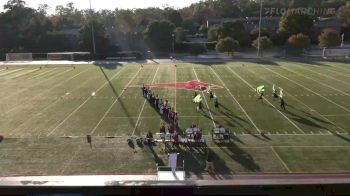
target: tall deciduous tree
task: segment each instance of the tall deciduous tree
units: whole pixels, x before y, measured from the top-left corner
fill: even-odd
[[[144,38],[149,47],[153,50],[160,51],[167,51],[167,52],[171,51],[172,41],[172,35],[175,28],[174,24],[173,24],[168,21],[155,21],[151,23],[150,23],[147,28],[144,32]]]
[[[284,13],[280,20],[278,31],[277,31],[280,36],[287,38],[292,35],[294,34],[303,33],[304,35],[308,35],[310,36],[312,32],[313,23],[313,19],[311,15],[303,13],[296,12],[292,10],[288,10],[288,11]]]
[[[323,30],[319,36],[319,47],[323,48],[340,46],[341,42],[341,37],[338,31],[335,30],[330,28],[327,28]]]
[[[310,45],[311,40],[310,40],[309,36],[305,35],[301,33],[298,34],[294,35],[293,35],[288,38],[287,43],[287,47],[289,51],[295,54],[301,54],[305,48],[306,50]]]
[[[260,46],[259,45],[259,38],[257,38],[257,39],[253,41],[252,46],[256,48],[257,50],[260,47],[260,53],[260,54],[258,55],[263,56],[263,52],[264,50],[272,48],[273,45],[271,40],[266,36],[262,36],[261,38],[260,36]]]
[[[219,52],[227,52],[229,56],[230,53],[233,56],[235,50],[237,50],[239,46],[239,42],[230,37],[225,37],[227,38],[221,39],[219,40],[216,46],[216,51]]]
[[[109,45],[110,47],[109,39],[105,31],[105,28],[103,24],[98,22],[95,20],[93,20],[94,32],[94,36],[96,51],[96,53],[103,53],[107,51],[108,51]],[[79,45],[82,50],[87,51],[93,52],[92,35],[91,27],[91,23],[89,22],[90,23],[85,23],[81,28],[79,32],[80,33],[79,40]]]

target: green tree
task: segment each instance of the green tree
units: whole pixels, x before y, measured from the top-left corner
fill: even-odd
[[[207,34],[208,33],[208,29],[207,25],[203,24],[202,24],[199,29],[199,32],[203,34]]]
[[[174,30],[175,38],[175,42],[178,44],[183,43],[181,42],[185,41],[185,32],[183,28],[179,27]]]
[[[234,52],[235,51],[237,50],[239,46],[239,42],[230,37],[225,37],[227,38],[221,39],[219,40],[216,46],[216,51],[219,52],[227,52],[227,54],[233,56]]]
[[[183,21],[181,14],[179,13],[180,12],[171,8],[165,8],[164,11],[165,18],[169,20],[169,21],[175,25],[175,27],[178,27],[182,25],[182,21]]]
[[[311,36],[313,24],[313,19],[311,15],[296,12],[292,10],[288,10],[288,11],[284,13],[280,20],[279,27],[277,32],[280,36],[285,38],[285,39],[294,34],[302,33],[305,35]]]
[[[325,28],[321,33],[318,38],[319,40],[319,47],[323,48],[332,47],[340,46],[341,42],[341,37],[338,31],[335,30],[330,28]]]
[[[153,50],[160,51],[165,51],[167,52],[171,51],[172,41],[172,35],[174,31],[175,27],[174,24],[173,24],[168,21],[155,21],[151,23],[150,23],[144,32],[144,38],[149,47]]]
[[[227,22],[222,22],[218,29],[218,33],[219,39],[225,38],[227,37],[231,37],[239,42],[240,46],[249,46],[251,42],[250,37],[248,33],[246,33],[244,25],[242,21],[225,21]]]
[[[208,29],[208,40],[211,41],[217,41],[218,39],[218,29],[220,28],[216,25],[213,26]]]
[[[103,53],[107,52],[110,45],[108,36],[107,35],[105,31],[105,28],[103,24],[98,22],[95,20],[92,21],[94,28],[94,36],[96,51],[96,53]],[[90,22],[86,22],[81,28],[79,32],[79,43],[80,49],[84,50],[85,51],[90,51],[92,54],[93,52],[92,37],[91,24]]]
[[[254,40],[258,38],[259,34],[259,28],[253,28],[255,29],[251,30],[250,35],[251,39]],[[259,36],[263,36],[270,37],[270,34],[265,28],[261,28],[261,35]]]
[[[190,53],[194,55],[197,55],[202,54],[207,52],[207,49],[205,44],[192,44],[190,48]]]
[[[263,50],[269,49],[272,48],[273,45],[271,40],[266,36],[262,36],[261,38],[260,36],[260,54],[258,55],[263,56]],[[259,47],[259,38],[257,38],[257,39],[253,41],[252,46],[256,48],[257,50]]]
[[[343,22],[345,26],[350,27],[350,2],[347,2],[345,6],[340,7],[337,13],[338,18]]]
[[[287,43],[287,49],[291,52],[295,54],[301,54],[305,48],[306,50],[310,45],[311,40],[310,40],[309,36],[305,35],[301,33],[298,34],[294,35],[293,35],[288,38]]]

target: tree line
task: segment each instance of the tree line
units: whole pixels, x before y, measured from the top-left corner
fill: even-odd
[[[121,51],[147,51],[147,50],[168,52],[172,51],[173,40],[177,51],[187,51],[197,54],[209,49],[231,53],[239,47],[257,47],[257,42],[258,33],[257,29],[247,32],[242,21],[229,21],[207,28],[206,21],[211,18],[241,18],[259,16],[259,1],[251,0],[205,0],[181,9],[176,9],[169,7],[162,8],[99,10],[78,10],[73,3],[57,6],[54,14],[49,14],[50,7],[45,4],[41,5],[36,9],[28,7],[24,0],[9,0],[4,6],[4,10],[0,15],[0,53],[17,52],[33,52],[37,53],[75,51],[92,51],[92,35],[91,30],[93,25],[97,53],[111,53]],[[340,32],[335,32],[331,29],[326,29],[322,32],[314,32],[311,27],[315,16],[299,14],[288,11],[281,17],[279,27],[276,32],[269,32],[265,29],[261,29],[260,48],[266,49],[276,45],[286,45],[287,48],[297,52],[305,48],[304,43],[318,43],[322,47],[335,45],[339,40]],[[350,10],[350,3],[343,0],[295,0],[291,2],[287,0],[272,0],[263,2],[265,7],[332,7],[339,8],[337,15],[338,19],[342,21],[345,30],[350,28],[349,14]],[[182,44],[186,39],[186,35],[201,34],[207,36],[209,40],[216,44],[196,44],[189,47]],[[333,37],[325,41],[323,37]]]

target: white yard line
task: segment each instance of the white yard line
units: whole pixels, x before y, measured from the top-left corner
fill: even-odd
[[[278,154],[275,150],[273,146],[270,147],[272,151],[280,161],[289,173],[293,173],[292,172],[287,165]]]
[[[10,136],[14,135],[17,131],[16,130],[21,126],[27,123],[28,122],[29,122],[37,116],[38,116],[48,109],[50,108],[60,101],[65,96],[66,95],[62,96],[62,98],[59,98],[53,102],[48,105],[40,111],[33,115],[28,118],[22,123],[10,132],[11,133]],[[95,80],[95,78],[91,78],[87,80],[79,85],[74,87],[70,92],[70,93],[84,86],[90,82],[91,80]],[[37,135],[40,136],[40,135],[41,134]]]
[[[0,74],[0,77],[3,76],[16,72],[23,70],[25,68],[20,68],[22,69],[17,69],[10,71]]]
[[[91,99],[91,96],[89,97],[84,101],[74,110],[60,123],[53,129],[46,135],[49,136],[52,134],[64,123],[74,114],[83,106]],[[126,66],[122,66],[124,67],[122,68],[114,75],[108,80],[110,81],[107,81],[98,88],[95,92],[96,94],[103,88],[112,80],[120,74],[122,70],[124,70]]]
[[[141,70],[141,68],[139,68],[139,69],[126,85],[125,87],[119,95],[107,110],[99,121],[96,125],[92,130],[90,133],[91,136],[97,129],[102,122],[111,110],[115,103],[117,103],[122,95],[123,95],[126,90],[131,83],[136,77]]]
[[[345,74],[341,72],[335,70],[327,69],[325,70],[330,71],[342,76],[344,76],[350,78],[350,74]]]
[[[21,73],[17,75],[7,78],[5,79],[14,79],[27,74],[34,72],[39,70],[39,68],[36,69],[27,71],[28,72]]]
[[[278,112],[287,120],[299,131],[302,133],[306,133],[292,121],[284,114],[279,110],[270,102],[264,97],[262,98],[267,102],[274,108],[275,108],[277,112]],[[239,78],[251,88],[254,90],[255,88],[249,83],[245,80],[233,70],[229,67],[226,65],[227,68],[235,75]]]
[[[4,113],[5,114],[7,114],[15,110],[21,106],[22,105],[28,103],[33,100],[34,100],[39,97],[43,94],[50,92],[52,89],[56,88],[69,81],[86,72],[90,70],[90,68],[86,69],[86,70],[79,73],[67,79],[62,81],[63,82],[60,82],[48,89],[43,91],[30,99],[26,102],[23,102],[17,105]]]
[[[206,105],[210,116],[214,127],[216,127],[216,124],[214,120],[213,116],[211,112],[205,96],[202,90],[201,92],[203,97],[205,101],[205,103]],[[198,82],[199,80],[199,79],[193,65],[192,66],[193,72],[194,72],[197,79]]]
[[[333,117],[346,116],[350,116],[350,114],[323,114],[320,116],[329,117]]]
[[[345,82],[341,80],[339,80],[331,76],[318,72],[312,70],[308,68],[303,67],[302,65],[298,65],[298,67],[304,70],[307,70],[316,74],[321,75],[325,77],[329,78],[335,81],[337,81],[346,85],[350,85],[349,84],[348,82]]]
[[[15,96],[31,88],[35,88],[38,85],[43,83],[47,81],[55,78],[68,72],[73,70],[74,69],[71,69],[67,70],[56,75],[52,77],[42,80],[39,82],[30,87],[26,88],[22,89],[24,90],[18,91],[14,94],[4,97],[2,98],[4,99],[8,99],[10,97]]]
[[[282,75],[274,71],[269,68],[263,67],[265,69],[269,70],[269,71],[274,73],[279,76],[284,78],[305,89],[315,94],[331,103],[339,107],[340,108],[344,109],[346,111],[350,112],[350,109],[347,108],[336,103],[329,99],[314,91],[297,82],[294,81],[285,76]]]
[[[304,103],[300,100],[298,99],[294,96],[292,94],[286,93],[286,95],[288,95],[294,99],[298,102],[300,103],[310,110],[312,110],[313,111],[324,119],[332,124],[339,129],[340,129],[345,132],[347,132],[344,129],[336,125],[337,124],[325,117],[317,111],[314,109],[310,107]],[[274,84],[272,82],[264,78],[263,80],[264,80],[270,83],[270,84]],[[254,71],[248,70],[247,71],[252,73],[256,75],[257,75]]]
[[[136,130],[141,116],[144,108],[147,101],[147,99],[145,99],[143,105],[142,104],[141,110],[138,116],[137,120],[135,124],[135,126],[131,135],[132,136],[134,136]],[[158,64],[157,69],[151,83],[154,83],[156,77],[160,66]]]
[[[257,132],[261,133],[260,129],[257,126],[251,118],[247,113],[246,111],[238,101],[228,88],[221,78],[215,71],[211,66],[210,68],[217,77],[221,82],[224,87],[230,95],[235,102],[237,103],[240,108],[244,113],[245,115],[249,120],[255,128]]]
[[[333,87],[329,85],[323,83],[312,78],[300,73],[294,71],[288,68],[282,67],[281,68],[289,71],[293,73],[308,79],[322,85],[323,86],[325,86],[334,90],[341,93],[341,94],[345,95],[350,96],[350,94],[347,93],[343,91]]]
[[[26,79],[33,79],[46,74],[52,72],[58,68],[52,68],[54,69],[48,70],[43,72],[28,78]]]

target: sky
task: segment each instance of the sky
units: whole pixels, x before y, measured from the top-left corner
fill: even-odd
[[[163,5],[167,5],[171,7],[180,8],[188,6],[193,3],[201,1],[199,0],[91,0],[92,6],[94,10],[107,9],[114,10],[115,8],[126,9],[153,7],[163,7]],[[89,8],[89,0],[24,0],[29,7],[37,8],[39,4],[48,4],[51,8],[50,13],[54,13],[56,5],[65,5],[70,2],[73,2],[75,7],[79,9],[85,9]],[[0,0],[0,11],[3,11],[3,5],[7,3],[8,0]]]

